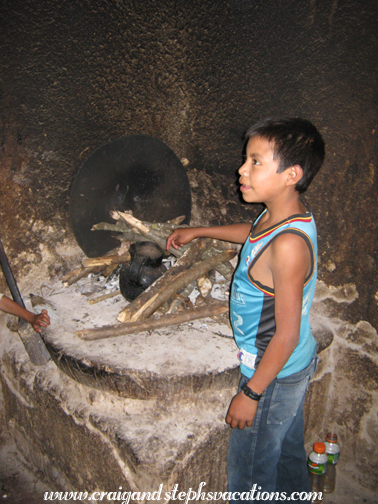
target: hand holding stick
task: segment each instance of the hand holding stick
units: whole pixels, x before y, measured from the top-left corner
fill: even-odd
[[[19,305],[14,301],[7,297],[4,294],[0,300],[0,310],[23,319],[27,322],[32,325],[33,329],[37,332],[41,332],[41,328],[50,325],[50,319],[46,310],[44,308],[40,314],[35,314],[29,311],[25,308]]]

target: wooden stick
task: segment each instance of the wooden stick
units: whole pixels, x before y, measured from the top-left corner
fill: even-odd
[[[87,276],[91,273],[97,274],[101,272],[104,268],[103,266],[95,266],[87,268],[82,267],[80,271],[74,276],[68,279],[68,280],[62,283],[66,287],[68,287],[75,283],[82,278],[86,277]]]
[[[116,220],[118,220],[121,218],[130,226],[151,241],[156,243],[164,250],[166,250],[166,237],[160,233],[151,229],[150,227],[141,221],[135,218],[131,213],[118,211],[113,211],[115,212],[111,212],[111,217]],[[172,247],[170,253],[178,258],[182,256],[182,251],[177,250]]]
[[[207,317],[211,317],[228,312],[228,301],[219,301],[207,305],[201,308],[197,308],[185,311],[178,314],[173,314],[165,315],[157,319],[151,319],[116,325],[78,331],[76,333],[81,339],[90,341],[137,333],[144,331],[152,331],[159,328],[176,325],[193,320]]]
[[[163,223],[159,223],[158,225],[164,228],[174,229],[181,224],[186,217],[187,216],[183,215],[178,217],[177,217],[168,221]],[[154,226],[154,224],[151,225]]]
[[[124,221],[118,220],[116,223],[100,222],[92,226],[91,231],[102,231],[100,230],[111,231],[120,232],[122,233],[131,232],[129,228],[125,223]]]
[[[117,220],[116,224],[105,222],[101,222],[93,225],[91,229],[93,231],[103,230],[108,231],[113,231],[125,234],[135,235],[136,233],[130,230],[130,228],[124,220]],[[187,227],[187,225],[182,225],[181,223],[185,218],[185,216],[181,216],[177,218],[163,223],[149,223],[141,221],[143,224],[153,230],[164,233],[168,235],[181,224],[181,227]],[[115,218],[119,218],[116,215]]]
[[[92,226],[91,231],[101,231],[101,230],[118,232],[118,234],[113,236],[118,240],[124,242],[127,241],[133,242],[145,240],[145,237],[135,231],[131,230],[124,221],[119,221],[115,224],[112,224],[104,222],[99,223]]]
[[[195,287],[195,282],[192,282],[183,289],[184,290],[179,291],[171,303],[167,312],[167,314],[175,313],[178,309],[180,307],[185,303],[194,289]]]
[[[136,229],[141,233],[145,235],[149,233],[150,229],[139,220],[134,217],[131,213],[118,211],[114,211],[112,212],[111,213],[111,217],[116,220],[118,220],[121,218],[128,224],[132,227]]]
[[[229,249],[231,245],[229,242],[225,242],[218,240],[213,240],[213,246],[206,249],[202,255],[202,259],[206,259],[212,256],[216,250],[224,250]],[[234,272],[234,268],[230,262],[225,262],[218,265],[215,269],[223,276],[230,281]]]
[[[131,257],[129,252],[125,252],[124,254],[120,255],[117,254],[113,255],[107,255],[95,258],[86,258],[82,260],[82,265],[85,267],[101,266],[116,265],[121,263],[130,261]]]
[[[236,255],[236,251],[231,249],[217,254],[217,255],[194,265],[188,270],[182,272],[174,277],[170,283],[157,291],[151,299],[149,299],[145,305],[141,306],[137,312],[133,314],[129,321],[133,322],[139,320],[148,318],[153,313],[165,302],[171,298],[175,294],[189,283],[195,280],[202,275],[212,269],[218,264],[231,259]]]
[[[61,281],[63,282],[63,283],[68,281],[71,277],[77,276],[83,269],[83,267],[81,266],[79,266],[75,268],[62,277]]]
[[[113,273],[118,267],[117,263],[116,265],[112,265],[106,266],[104,270],[103,269],[102,274],[104,277],[108,277],[111,273]]]
[[[100,230],[109,231],[113,231],[123,233],[133,233],[130,230],[123,221],[117,221],[116,224],[105,222],[101,222],[93,225],[91,229],[91,231],[102,231]]]
[[[226,278],[224,279],[231,281],[235,269],[230,262],[225,262],[217,266],[216,270],[223,276]]]
[[[121,294],[120,290],[119,289],[117,290],[107,294],[102,295],[94,299],[89,300],[89,304],[95,304],[102,301],[116,296]]]

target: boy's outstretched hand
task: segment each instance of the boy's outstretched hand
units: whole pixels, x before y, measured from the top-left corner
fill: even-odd
[[[167,240],[166,248],[168,251],[172,245],[176,249],[188,243],[197,237],[195,230],[195,228],[178,228],[169,236]]]
[[[36,332],[41,332],[41,328],[50,325],[50,319],[46,310],[44,308],[40,314],[36,314],[31,318],[30,323]]]
[[[233,428],[245,429],[244,426],[251,427],[258,407],[258,402],[249,398],[242,391],[235,395],[230,404],[228,412],[227,411],[226,422]]]

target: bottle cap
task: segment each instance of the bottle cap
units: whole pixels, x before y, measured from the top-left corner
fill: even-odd
[[[325,453],[326,448],[324,443],[320,442],[316,442],[315,444],[314,442],[314,446],[313,448],[316,453]]]
[[[337,434],[330,432],[331,433],[327,433],[326,437],[326,441],[332,443],[336,443],[338,439]]]

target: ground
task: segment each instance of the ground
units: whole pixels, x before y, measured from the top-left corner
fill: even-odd
[[[52,490],[42,482],[42,474],[34,473],[28,468],[24,464],[15,447],[8,439],[5,443],[0,448],[0,496],[1,502],[12,504],[39,504],[43,502],[44,492]]]

